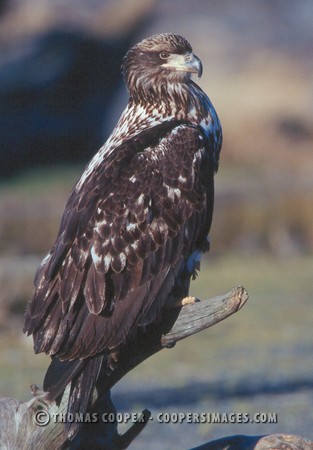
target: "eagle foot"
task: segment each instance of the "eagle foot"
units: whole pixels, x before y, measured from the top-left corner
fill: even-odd
[[[188,296],[178,301],[173,304],[173,307],[180,307],[191,304],[194,304],[201,301],[197,298],[193,296]]]

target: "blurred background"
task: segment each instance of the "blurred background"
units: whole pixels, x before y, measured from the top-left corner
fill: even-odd
[[[203,259],[201,274],[192,286],[192,293],[203,298],[226,292],[236,285],[245,285],[251,297],[242,311],[212,328],[179,343],[174,349],[162,351],[133,371],[114,388],[113,398],[119,411],[136,412],[148,407],[155,418],[158,412],[241,413],[276,412],[279,423],[217,424],[160,424],[154,419],[136,440],[131,448],[190,448],[216,438],[233,434],[265,434],[283,432],[313,438],[312,277],[313,269],[313,4],[311,0],[91,0],[0,0],[0,360],[0,397],[9,395],[24,401],[30,397],[28,387],[32,382],[41,385],[49,360],[44,355],[33,356],[32,341],[22,335],[23,313],[32,291],[32,281],[39,262],[53,244],[67,197],[84,166],[109,135],[127,101],[127,94],[120,75],[121,59],[131,45],[154,33],[175,32],[187,38],[204,64],[204,74],[199,83],[212,100],[223,124],[224,142],[219,171],[216,177],[216,205],[211,237],[211,253]]]

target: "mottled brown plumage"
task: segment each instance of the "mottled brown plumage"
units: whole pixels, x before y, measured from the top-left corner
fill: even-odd
[[[71,381],[71,395],[68,410],[72,412],[85,411],[101,365],[110,365],[110,351],[118,356],[118,348],[130,339],[138,327],[146,326],[156,321],[165,306],[188,294],[190,277],[194,274],[199,262],[199,253],[208,249],[207,235],[211,224],[213,208],[213,174],[217,170],[221,139],[221,129],[216,113],[207,96],[191,79],[192,72],[201,75],[202,67],[200,60],[193,54],[190,44],[182,37],[170,34],[163,34],[146,39],[132,48],[125,57],[123,64],[124,77],[130,94],[130,100],[111,136],[89,164],[71,193],[63,215],[58,236],[50,252],[43,261],[36,274],[34,294],[26,313],[25,331],[34,336],[35,352],[45,352],[54,358],[47,373],[44,386],[52,399],[60,395]],[[75,426],[69,426],[69,436],[75,432]]]

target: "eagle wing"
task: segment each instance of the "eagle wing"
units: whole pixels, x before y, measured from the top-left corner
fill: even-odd
[[[116,347],[123,342],[136,325],[151,323],[168,299],[178,278],[191,277],[189,256],[196,250],[205,250],[213,210],[213,182],[214,164],[210,155],[214,152],[199,127],[184,123],[167,122],[140,134],[120,145],[79,184],[74,188],[66,206],[57,239],[50,253],[43,261],[36,274],[34,293],[26,314],[25,331],[34,335],[35,352],[45,352],[64,360],[87,358]]]

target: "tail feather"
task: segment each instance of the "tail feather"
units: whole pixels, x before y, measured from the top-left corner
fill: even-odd
[[[67,412],[75,414],[80,413],[85,414],[91,401],[94,388],[102,365],[103,355],[101,355],[87,361],[83,370],[72,379]],[[80,424],[74,421],[70,421],[65,423],[65,429],[68,437],[72,439],[76,434],[80,425]]]
[[[51,401],[57,400],[55,402],[59,403],[58,399],[63,393],[66,387],[71,381],[75,376],[75,375],[83,370],[83,367],[86,363],[86,361],[79,360],[69,361],[61,361],[57,358],[53,357],[51,362],[45,375],[43,386],[44,391],[48,393],[47,398]]]
[[[93,391],[101,368],[104,356],[99,354],[99,356],[83,360],[61,361],[57,358],[53,358],[45,376],[43,385],[44,391],[48,393],[47,398],[51,401],[56,401],[57,404],[60,405],[62,397],[67,385],[71,383],[67,409],[67,413],[76,414],[85,414],[92,398]],[[65,430],[68,438],[72,439],[76,434],[80,426],[80,422],[70,421],[65,424]]]

